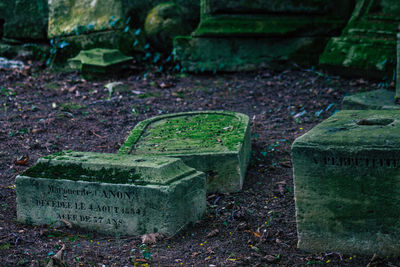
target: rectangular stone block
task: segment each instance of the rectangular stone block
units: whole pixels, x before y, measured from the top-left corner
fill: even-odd
[[[205,179],[204,174],[186,166],[180,159],[160,157],[148,157],[82,152],[62,152],[41,159],[31,168],[16,178],[17,204],[17,218],[20,222],[37,225],[61,225],[65,219],[74,226],[111,234],[133,235],[157,232],[169,235],[174,234],[189,223],[200,219],[205,210],[206,202]]]
[[[248,116],[240,113],[221,111],[206,111],[202,112],[186,112],[159,116],[140,122],[132,131],[120,150],[119,154],[126,154],[179,157],[189,166],[206,173],[207,181],[207,192],[236,192],[241,190],[250,156],[250,126]]]
[[[391,255],[400,255],[400,249],[400,115],[399,111],[377,110],[345,110],[338,113],[323,122],[304,135],[296,139],[292,147],[298,239],[298,248],[311,252],[336,251],[344,253]]]

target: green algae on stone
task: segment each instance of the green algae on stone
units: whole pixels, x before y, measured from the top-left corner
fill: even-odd
[[[334,2],[325,0],[309,1],[269,1],[265,0],[255,1],[225,1],[201,0],[201,22],[191,36],[179,36],[174,39],[174,55],[176,60],[180,62],[184,70],[195,72],[204,72],[253,70],[262,67],[282,68],[282,63],[293,60],[302,65],[314,65],[318,62],[318,58],[330,37],[336,35],[345,26],[348,12],[351,8],[351,2],[342,0]]]
[[[17,202],[17,217],[18,221],[37,225],[46,224],[60,225],[63,220],[67,220],[75,226],[110,234],[134,235],[148,233],[158,232],[170,235],[174,234],[189,223],[199,220],[204,212],[206,202],[205,179],[204,174],[186,166],[180,159],[173,158],[151,157],[83,152],[64,151],[39,159],[38,163],[16,178]]]
[[[296,139],[292,147],[293,164],[296,207],[296,218],[298,234],[298,248],[312,252],[336,251],[342,253],[396,255],[400,254],[400,227],[398,223],[400,216],[400,198],[398,185],[400,181],[400,117],[399,111],[377,110],[347,110],[339,112],[323,122],[304,135]]]
[[[186,112],[159,116],[140,122],[131,132],[129,136],[119,151],[120,154],[125,154],[180,157],[188,166],[207,173],[207,192],[233,192],[241,190],[250,154],[250,135],[249,120],[246,115],[238,113],[222,111],[205,111],[203,112]]]
[[[81,51],[77,56],[68,60],[71,68],[81,71],[84,73],[105,73],[118,70],[122,65],[128,62],[134,58],[127,56],[122,54],[118,49],[112,49],[96,48],[94,49]]]
[[[399,2],[396,0],[358,0],[352,16],[340,37],[336,37],[331,39],[320,58],[320,64],[330,69],[349,75],[368,75],[374,77],[381,77],[388,74],[391,77],[396,64],[396,30],[400,20],[400,15]]]

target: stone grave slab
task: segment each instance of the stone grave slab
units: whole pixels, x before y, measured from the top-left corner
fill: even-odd
[[[203,173],[197,171],[185,165],[180,159],[161,157],[150,157],[82,152],[70,152],[66,151],[41,158],[34,166],[16,178],[17,206],[17,218],[20,222],[38,225],[56,225],[63,224],[63,220],[70,222],[74,226],[111,234],[133,235],[157,232],[172,235],[189,223],[200,219],[205,210],[206,202],[205,177]]]
[[[395,92],[393,91],[382,89],[378,89],[380,90],[375,90],[347,96],[343,99],[342,104],[342,109],[347,110],[393,110],[400,109],[400,105],[395,104]]]
[[[325,67],[342,75],[353,76],[366,76],[378,78],[387,77],[392,77],[396,64],[396,38],[397,26],[400,21],[400,2],[397,0],[357,0],[356,4],[352,15],[340,37],[333,37],[329,42],[320,58],[319,63]]]
[[[343,110],[323,122],[304,135],[296,139],[292,147],[296,209],[296,217],[298,236],[298,248],[311,252],[334,251],[343,253],[393,255],[400,255],[400,187],[400,115],[399,111],[381,110]]]
[[[241,190],[249,160],[251,143],[250,138],[249,116],[239,113],[224,111],[200,111],[198,112],[184,112],[159,116],[140,122],[132,131],[120,150],[119,154],[125,154],[179,157],[189,166],[206,173],[207,181],[207,192],[236,192]]]
[[[68,60],[70,67],[77,70],[87,74],[92,73],[104,74],[110,72],[114,72],[118,70],[125,64],[132,60],[133,58],[129,56],[126,56],[116,49],[94,48],[96,49],[85,50],[81,51],[77,56]]]
[[[240,0],[201,0],[201,20],[196,30],[189,36],[177,36],[174,40],[175,58],[180,61],[182,66],[185,70],[193,72],[212,71],[229,71],[250,70],[272,65],[281,66],[284,61],[292,60],[305,64],[314,64],[318,62],[318,57],[331,37],[336,35],[346,23],[350,8],[350,1],[338,1],[334,2],[325,0],[310,1],[306,2],[286,0],[273,1],[269,0],[250,1]]]

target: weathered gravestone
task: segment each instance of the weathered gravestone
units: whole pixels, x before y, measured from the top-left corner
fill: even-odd
[[[399,111],[377,110],[346,110],[339,112],[323,122],[304,135],[296,139],[292,147],[298,240],[298,247],[307,251],[336,251],[344,253],[354,253],[388,255],[400,255],[400,142],[400,115]]]
[[[383,109],[392,110],[396,110],[400,109],[400,105],[398,104],[400,97],[400,32],[397,35],[397,47],[396,52],[397,56],[396,73],[396,91],[381,89],[357,94],[348,96],[345,97],[342,102],[342,109],[352,110],[361,109],[367,109],[378,110]]]
[[[97,74],[103,75],[107,73],[111,73],[115,72],[119,70],[126,64],[134,58],[127,56],[122,54],[118,49],[112,49],[96,48],[94,49],[81,51],[77,56],[68,60],[71,68],[80,71],[84,74]]]
[[[396,0],[357,0],[355,9],[352,16],[340,37],[335,37],[330,40],[320,58],[320,64],[332,70],[339,72],[344,75],[348,75],[352,76],[357,75],[377,77],[381,78],[382,76],[392,77],[396,62],[396,30],[397,26],[400,21],[400,1]]]
[[[351,9],[351,1],[328,1],[324,0],[308,1],[301,1],[281,0],[277,1],[263,0],[256,1],[234,0],[201,0],[201,20],[198,27],[191,36],[177,37],[174,42],[176,60],[181,61],[182,67],[190,71],[211,71],[220,70],[227,71],[248,70],[291,59],[306,63],[318,62],[318,56],[331,36],[335,36],[346,23],[346,19]]]
[[[133,129],[128,138],[119,151],[120,154],[126,154],[179,157],[189,166],[206,173],[207,177],[207,192],[236,192],[241,190],[250,156],[250,131],[249,118],[245,114],[223,111],[205,111],[203,112],[187,112],[158,116],[141,122]]]
[[[204,174],[186,166],[180,159],[157,157],[153,158],[149,157],[81,152],[63,152],[39,159],[38,163],[16,178],[17,204],[17,218],[20,222],[38,225],[46,224],[53,225],[62,224],[64,219],[75,226],[106,233],[132,235],[157,232],[167,234],[173,234],[189,223],[200,219],[205,209],[206,203],[205,178]]]

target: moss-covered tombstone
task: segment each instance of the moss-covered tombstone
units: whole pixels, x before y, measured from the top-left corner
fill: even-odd
[[[332,38],[329,42],[320,58],[320,64],[330,69],[349,76],[362,75],[366,75],[374,77],[381,77],[386,76],[391,78],[395,69],[396,59],[396,31],[400,18],[400,2],[396,0],[357,0],[355,9],[350,19],[341,36]]]
[[[201,0],[201,23],[191,36],[179,37],[175,38],[175,55],[185,69],[192,71],[213,71],[217,70],[230,71],[251,69],[290,59],[303,63],[310,64],[318,61],[318,53],[322,51],[329,37],[339,33],[341,28],[345,25],[347,17],[352,6],[350,1],[328,1],[324,0],[310,1],[269,1],[265,0],[255,1],[225,1]]]
[[[295,140],[292,147],[298,239],[298,247],[306,251],[317,252],[334,251],[350,254],[359,254],[400,255],[400,249],[400,112],[383,110],[347,110],[339,112],[323,122],[304,135]]]
[[[132,57],[126,56],[122,54],[118,49],[112,49],[96,48],[94,49],[81,51],[77,56],[68,60],[68,62],[71,68],[79,71],[88,76],[92,75],[95,76],[102,76],[108,73],[114,73],[120,70],[125,65],[133,59]]]
[[[250,129],[248,116],[238,113],[222,111],[206,111],[202,112],[186,112],[159,116],[140,122],[132,131],[120,150],[120,154],[163,156],[179,157],[189,166],[206,173],[207,177],[207,192],[236,192],[241,190],[250,156]]]
[[[111,234],[133,235],[157,232],[172,235],[189,223],[199,220],[204,212],[206,203],[205,179],[204,174],[186,166],[180,159],[158,157],[154,158],[150,157],[82,152],[62,152],[42,158],[31,168],[16,178],[17,204],[17,218],[20,222],[38,225],[46,224],[56,226],[68,222],[74,226]]]

